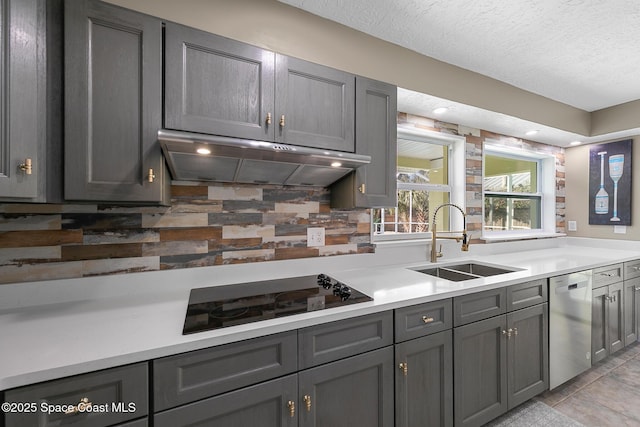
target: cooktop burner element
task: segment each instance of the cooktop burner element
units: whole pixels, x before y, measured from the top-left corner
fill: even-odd
[[[213,287],[193,289],[191,291],[183,330],[183,334],[187,334],[297,314],[312,311],[371,301],[370,297],[324,274],[314,275]]]

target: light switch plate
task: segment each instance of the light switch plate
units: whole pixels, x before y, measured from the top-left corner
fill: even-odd
[[[317,247],[325,245],[325,229],[322,227],[308,227],[307,230],[307,247]]]
[[[568,231],[577,231],[577,221],[568,221]]]

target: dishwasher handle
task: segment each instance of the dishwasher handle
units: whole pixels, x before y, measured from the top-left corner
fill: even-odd
[[[586,280],[581,281],[565,284],[567,283],[557,284],[555,286],[555,294],[561,294],[582,289],[588,287],[590,281]]]

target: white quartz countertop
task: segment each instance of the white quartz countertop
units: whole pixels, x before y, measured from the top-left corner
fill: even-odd
[[[233,283],[231,276],[238,282],[261,280],[252,269],[241,278],[237,270],[214,267],[176,271],[113,276],[107,278],[41,282],[0,286],[0,390],[160,357],[327,322],[465,294],[469,293],[636,259],[640,259],[640,250],[618,249],[566,245],[561,247],[459,258],[438,262],[438,266],[470,259],[484,263],[520,269],[512,273],[460,282],[450,282],[409,269],[432,265],[426,262],[392,266],[343,268],[330,269],[319,263],[311,271],[301,263],[295,264],[284,273],[289,276],[325,273],[373,297],[374,301],[331,309],[312,312],[187,335],[181,335],[190,288]],[[122,292],[103,292],[105,286],[121,288]],[[148,284],[149,280],[159,281],[154,288]],[[216,272],[217,280],[211,279],[211,272]]]

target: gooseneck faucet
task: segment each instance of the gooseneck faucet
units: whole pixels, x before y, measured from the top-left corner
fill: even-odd
[[[436,251],[436,241],[437,237],[436,228],[436,220],[438,211],[442,208],[446,206],[454,207],[460,211],[463,216],[463,228],[461,237],[455,236],[450,236],[452,237],[444,236],[439,237],[442,239],[452,239],[458,242],[462,241],[461,251],[468,251],[469,246],[468,237],[466,229],[466,215],[462,208],[454,204],[450,203],[446,203],[436,207],[433,217],[431,233],[432,233],[431,252],[431,257],[430,259],[432,263],[435,263],[439,257],[442,257],[442,251]],[[455,232],[448,232],[451,233],[457,233]]]

